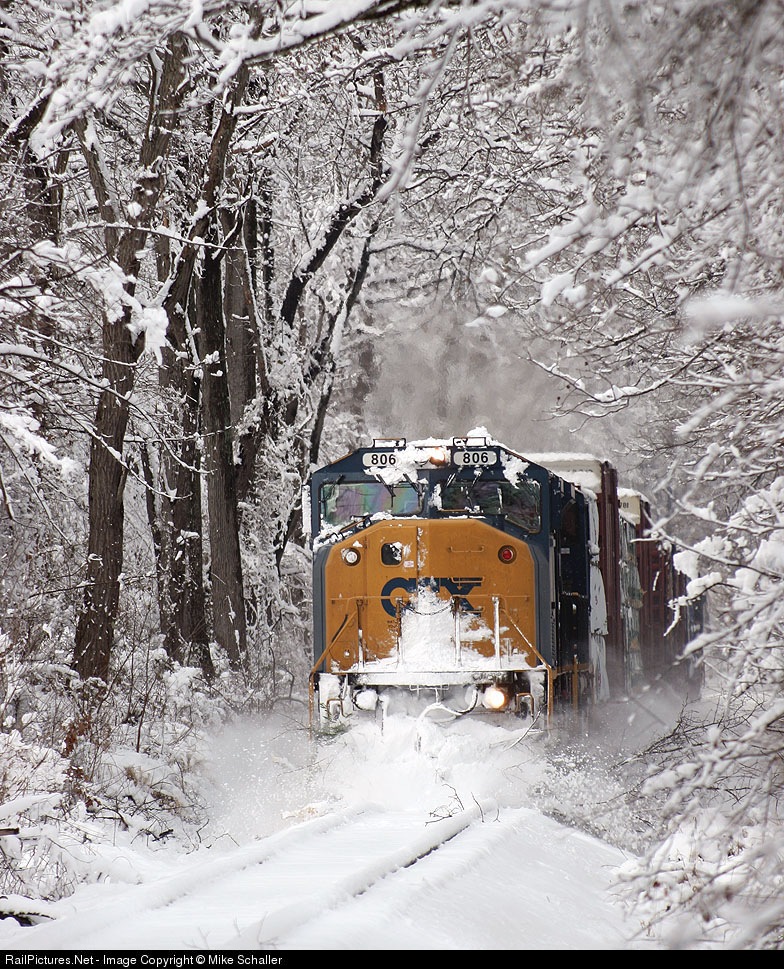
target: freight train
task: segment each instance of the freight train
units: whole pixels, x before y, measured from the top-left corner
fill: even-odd
[[[585,454],[522,455],[479,432],[466,437],[438,440],[379,439],[314,472],[307,487],[313,567],[314,656],[310,680],[311,722],[327,728],[345,725],[356,713],[384,710],[395,690],[423,694],[456,716],[475,710],[507,712],[549,723],[557,710],[580,711],[614,696],[627,695],[658,676],[695,676],[696,663],[677,664],[686,645],[701,629],[700,605],[686,598],[686,577],[675,568],[673,546],[650,538],[650,504],[640,492],[619,488],[617,472],[610,463]]]

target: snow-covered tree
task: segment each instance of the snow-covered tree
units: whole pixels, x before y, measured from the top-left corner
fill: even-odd
[[[590,416],[623,411],[638,440],[648,440],[647,474],[656,467],[661,479],[661,531],[699,553],[683,559],[693,566],[692,594],[712,587],[713,628],[703,642],[723,706],[704,743],[656,783],[672,782],[672,838],[652,854],[642,878],[657,915],[669,913],[674,944],[710,942],[741,947],[779,947],[781,939],[779,806],[776,791],[780,775],[781,597],[780,523],[782,319],[782,84],[781,5],[771,2],[695,3],[572,4],[562,37],[571,39],[545,86],[524,95],[534,100],[553,95],[550,117],[569,117],[571,157],[559,166],[561,211],[546,214],[541,239],[522,243],[518,275],[505,294],[504,304],[517,308],[562,350],[558,359],[542,361],[565,380],[564,408]]]

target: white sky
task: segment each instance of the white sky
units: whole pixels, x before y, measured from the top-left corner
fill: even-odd
[[[465,950],[662,948],[654,940],[639,937],[616,889],[616,879],[632,855],[582,831],[566,827],[542,813],[542,791],[550,790],[550,805],[569,813],[568,802],[595,805],[598,819],[603,801],[617,794],[608,775],[587,769],[584,757],[600,740],[588,739],[580,763],[563,748],[553,756],[552,739],[527,731],[527,722],[482,713],[443,723],[418,717],[420,707],[409,702],[390,709],[383,729],[367,714],[345,734],[315,743],[309,740],[301,707],[232,726],[212,746],[212,761],[203,791],[211,821],[199,834],[200,844],[162,843],[107,828],[106,844],[84,858],[85,874],[102,870],[101,880],[58,902],[38,905],[51,918],[33,927],[20,927],[11,919],[0,920],[0,950],[159,950],[436,949]],[[665,696],[665,704],[618,705],[615,717],[626,737],[614,740],[619,750],[664,727],[679,705]],[[412,865],[413,859],[449,836],[450,840]]]

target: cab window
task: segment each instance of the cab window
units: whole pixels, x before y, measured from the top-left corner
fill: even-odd
[[[500,514],[502,510],[501,483],[494,481],[461,481],[457,480],[443,487],[442,496],[442,509],[452,511],[462,511],[471,513]]]
[[[531,479],[519,478],[517,485],[507,481],[479,480],[455,480],[442,487],[441,506],[444,511],[488,515],[504,515],[513,523],[531,533],[538,532],[541,528],[541,500],[539,483]]]
[[[408,483],[389,485],[379,482],[340,482],[322,485],[320,493],[321,516],[324,523],[335,526],[341,526],[355,519],[360,519],[382,513],[404,516],[418,514],[421,506],[421,499],[415,487]]]

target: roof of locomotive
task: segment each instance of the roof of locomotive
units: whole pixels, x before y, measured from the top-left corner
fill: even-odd
[[[360,447],[344,455],[335,461],[318,469],[315,473],[334,473],[369,472],[390,484],[413,477],[423,468],[432,468],[450,463],[450,458],[456,451],[492,449],[499,449],[506,456],[503,464],[504,474],[512,480],[512,476],[526,471],[530,465],[539,466],[545,473],[547,469],[491,437],[485,429],[481,428],[472,431],[464,437],[419,439],[410,441],[404,438],[375,438],[370,445]],[[394,452],[394,463],[386,464],[380,463],[370,468],[364,462],[365,456],[374,453]]]
[[[371,444],[357,448],[317,471],[351,471],[368,451],[395,451],[395,466],[373,468],[373,473],[389,484],[415,474],[422,467],[434,466],[426,455],[436,455],[441,448],[448,454],[451,448],[499,448],[507,457],[506,466],[510,473],[523,472],[530,464],[539,467],[585,491],[601,494],[601,468],[609,463],[590,453],[576,452],[520,452],[492,437],[485,427],[479,427],[470,431],[465,437],[439,438],[434,437],[409,441],[405,438],[374,438]]]

